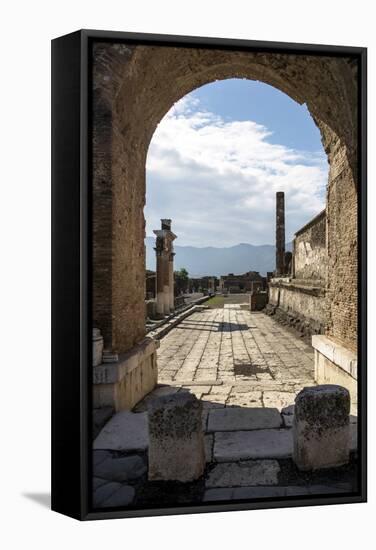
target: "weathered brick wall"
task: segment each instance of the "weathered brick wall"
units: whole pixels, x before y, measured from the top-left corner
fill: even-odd
[[[94,272],[93,276],[94,324],[104,332],[105,346],[119,352],[127,350],[144,336],[145,306],[144,302],[145,282],[144,222],[143,211],[145,196],[145,161],[150,141],[158,123],[176,101],[197,87],[215,80],[236,77],[263,81],[283,91],[299,103],[305,103],[320,129],[330,163],[334,166],[337,155],[343,155],[338,148],[339,142],[345,155],[346,170],[330,180],[327,209],[329,250],[328,281],[331,299],[329,334],[351,346],[355,345],[356,325],[356,243],[356,194],[353,178],[356,173],[357,97],[355,66],[353,60],[336,57],[303,56],[211,49],[204,50],[188,48],[131,46],[101,42],[95,45],[94,66],[93,190]],[[334,227],[343,232],[338,235]]]
[[[122,117],[118,115],[116,105],[116,96],[129,60],[133,53],[133,49],[114,46],[110,48],[105,44],[97,44],[94,51],[93,141],[93,323],[103,332],[105,347],[119,353],[127,351],[145,336],[145,260],[144,241],[145,229],[143,211],[145,199],[144,175],[145,167],[145,149],[137,146],[122,128]]]
[[[327,257],[326,234],[326,214],[324,210],[296,233],[294,241],[293,261],[294,263],[294,276],[298,279],[311,279],[321,281],[325,284],[327,276]]]
[[[357,279],[358,271],[357,258],[358,254],[357,231],[357,191],[347,159],[342,148],[337,153],[331,162],[327,195],[328,265],[327,306],[328,316],[328,335],[333,337],[337,340],[353,350],[357,350],[357,317],[358,289]]]

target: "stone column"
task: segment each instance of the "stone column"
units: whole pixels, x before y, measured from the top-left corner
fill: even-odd
[[[284,261],[285,253],[285,207],[284,192],[277,192],[276,195],[276,276],[283,276],[285,271]]]
[[[172,242],[177,238],[171,230],[171,219],[161,219],[161,230],[153,230],[157,237],[156,241],[157,265],[157,280],[156,284],[157,288],[157,315],[161,317],[169,314],[173,309],[174,298],[173,297],[173,288],[174,284],[173,277],[173,263],[170,259],[173,252],[173,247]],[[172,278],[171,275],[171,268],[172,270]]]
[[[163,271],[163,290],[164,310],[164,314],[169,316],[170,312],[170,292],[169,290],[170,286],[169,263],[169,253],[168,248],[164,252],[164,256],[163,260],[164,264]]]
[[[162,236],[157,236],[155,249],[156,253],[156,311],[157,317],[164,317],[164,268],[165,264],[164,257],[164,240]]]
[[[175,308],[174,305],[175,300],[174,297],[174,259],[175,253],[171,252],[169,255],[168,270],[169,268],[169,303],[170,311],[173,312]]]

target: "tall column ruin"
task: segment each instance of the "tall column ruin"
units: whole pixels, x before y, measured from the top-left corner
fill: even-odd
[[[175,307],[174,285],[174,258],[175,254],[176,253],[172,252],[169,255],[169,261],[168,265],[169,273],[169,300],[170,312],[174,311]],[[172,248],[172,244],[171,242],[171,246]]]
[[[174,309],[174,288],[173,265],[173,241],[177,238],[171,230],[171,219],[161,219],[161,230],[154,230],[156,237],[156,245],[155,249],[156,253],[156,312],[159,317],[170,314]]]
[[[164,317],[164,264],[165,266],[164,257],[164,241],[163,236],[156,236],[156,246],[154,249],[156,252],[156,312],[158,317]],[[158,229],[153,232],[157,233]]]
[[[285,258],[285,207],[284,192],[277,192],[276,195],[276,272],[276,276],[283,276],[285,272],[285,264],[284,266]]]

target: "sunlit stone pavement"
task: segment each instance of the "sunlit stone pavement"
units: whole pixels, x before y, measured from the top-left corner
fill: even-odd
[[[313,349],[291,330],[284,328],[270,317],[262,313],[256,313],[243,309],[238,305],[229,305],[221,309],[208,309],[195,313],[184,320],[162,340],[158,354],[159,383],[177,387],[182,386],[188,388],[204,401],[204,407],[238,406],[273,407],[281,408],[294,403],[295,394],[305,386],[314,385],[314,362]]]
[[[356,490],[356,464],[353,460],[349,465],[335,471],[326,470],[308,475],[299,473],[292,461],[294,404],[297,393],[305,386],[314,385],[314,358],[312,348],[297,333],[278,324],[272,317],[244,309],[238,304],[227,305],[222,309],[202,309],[185,318],[161,340],[158,352],[159,384],[132,411],[121,411],[109,421],[94,442],[94,479],[93,494],[94,504],[100,506],[174,504],[178,503],[211,502],[271,497],[282,497],[344,493]],[[149,444],[147,410],[150,402],[160,396],[173,394],[178,392],[192,392],[203,402],[202,423],[204,433],[206,465],[204,476],[192,484],[150,483],[147,478],[148,448]],[[351,414],[351,450],[356,451],[356,416]]]

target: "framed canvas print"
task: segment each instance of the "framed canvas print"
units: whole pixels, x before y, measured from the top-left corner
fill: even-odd
[[[52,208],[53,212],[52,413],[52,509],[78,519],[92,519],[361,502],[366,501],[366,48],[153,35],[83,30],[52,40]]]

